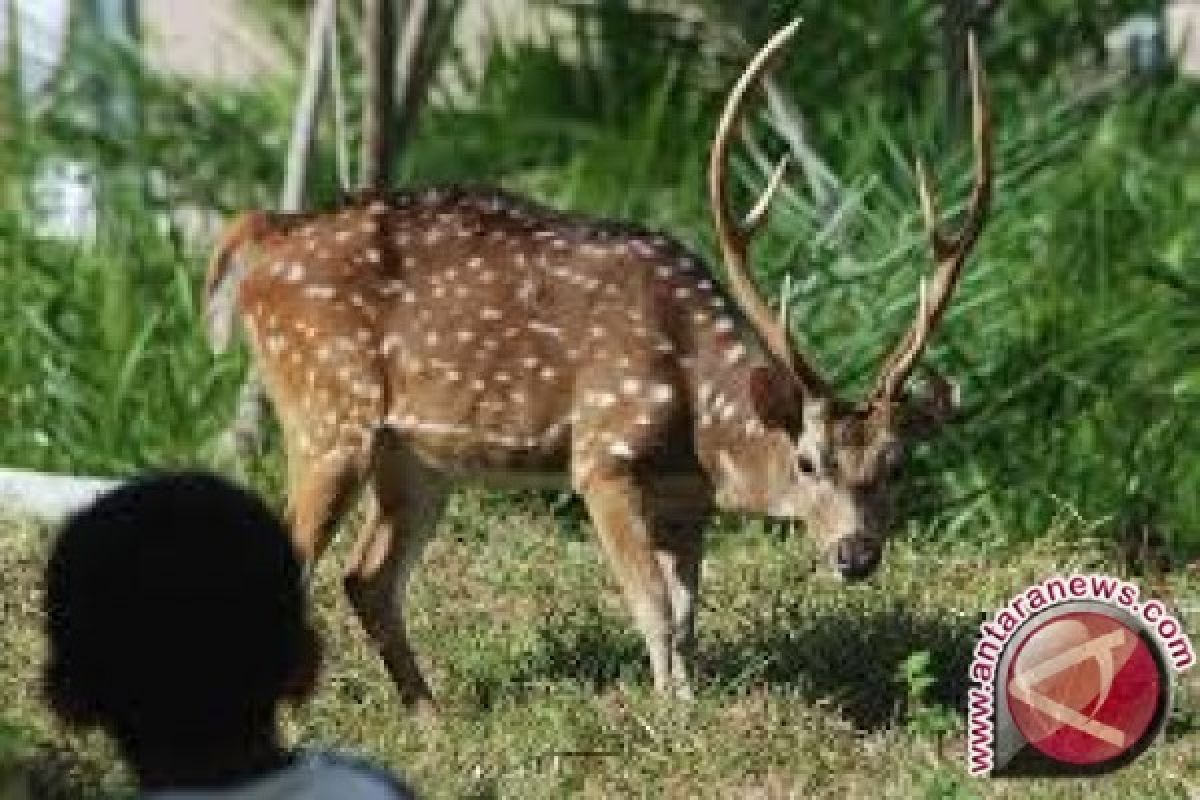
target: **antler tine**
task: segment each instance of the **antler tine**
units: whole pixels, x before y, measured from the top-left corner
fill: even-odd
[[[908,347],[900,351],[881,380],[878,395],[883,398],[896,398],[903,386],[903,382],[914,368],[923,346],[922,345]],[[927,340],[930,329],[929,298],[929,278],[922,277],[919,288],[918,309],[910,335],[913,341],[922,343]]]
[[[751,235],[757,231],[765,219],[775,195],[779,189],[790,165],[790,154],[785,154],[773,170],[767,185],[752,208],[747,214],[742,224],[742,229]]]
[[[968,204],[966,221],[957,236],[948,237],[939,228],[937,218],[936,192],[932,187],[922,163],[917,161],[918,188],[924,224],[937,265],[928,297],[923,284],[921,301],[913,324],[886,360],[870,398],[871,406],[885,405],[896,399],[919,359],[933,330],[937,327],[960,278],[962,268],[984,225],[990,204],[992,183],[992,143],[990,109],[987,101],[985,82],[976,39],[973,32],[968,39],[968,58],[972,90],[973,140],[975,155],[975,179]]]
[[[731,91],[719,121],[712,148],[709,166],[709,195],[718,240],[726,267],[732,294],[749,322],[772,355],[810,392],[824,392],[827,385],[817,370],[796,353],[786,328],[778,323],[747,271],[748,247],[751,239],[766,217],[771,202],[781,185],[788,163],[786,158],[775,168],[767,185],[743,223],[739,223],[731,212],[727,193],[728,181],[728,163],[733,134],[741,118],[745,98],[753,84],[762,76],[780,50],[795,34],[801,22],[799,17],[774,34],[749,63]]]
[[[939,229],[938,219],[939,215],[935,189],[931,186],[923,159],[917,158],[915,167],[920,205],[926,234],[935,253],[935,257],[939,258],[947,251],[949,244]]]

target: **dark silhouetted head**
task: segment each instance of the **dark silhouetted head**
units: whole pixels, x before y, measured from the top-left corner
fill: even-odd
[[[237,737],[252,726],[273,725],[276,706],[284,699],[303,697],[311,688],[317,664],[317,641],[307,619],[302,570],[281,522],[255,495],[213,475],[180,472],[137,479],[103,496],[69,520],[56,541],[47,567],[45,605],[49,645],[45,679],[50,706],[71,724],[109,728],[125,746],[190,747]]]

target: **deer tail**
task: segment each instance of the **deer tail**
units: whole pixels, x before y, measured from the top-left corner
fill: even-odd
[[[228,227],[217,243],[207,268],[204,290],[204,314],[206,327],[211,347],[217,354],[227,349],[233,332],[233,319],[236,306],[238,287],[247,270],[247,261],[239,255],[245,245],[258,239],[271,228],[271,215],[261,211],[251,211],[239,215]]]

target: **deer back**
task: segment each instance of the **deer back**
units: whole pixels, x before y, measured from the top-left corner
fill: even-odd
[[[711,376],[763,362],[704,263],[676,240],[633,227],[555,212],[509,194],[487,190],[442,189],[362,199],[335,213],[260,216],[232,228],[239,259],[250,263],[241,276],[238,305],[283,422],[300,428],[301,447],[313,451],[362,443],[378,423],[397,428],[428,461],[451,472],[566,471],[568,460],[648,459],[682,466],[696,457],[686,434],[706,414],[691,414],[699,391],[713,395]]]

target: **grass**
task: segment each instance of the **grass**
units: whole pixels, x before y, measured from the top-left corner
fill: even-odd
[[[407,720],[340,594],[336,554],[322,564],[315,591],[317,615],[329,654],[319,690],[311,704],[286,714],[285,727],[293,743],[357,749],[401,772],[429,797],[608,797],[658,795],[673,797],[1110,797],[1183,798],[1200,791],[1200,685],[1194,675],[1180,688],[1165,739],[1124,772],[1085,781],[978,781],[965,775],[962,754],[966,667],[978,620],[1025,585],[1055,570],[1113,570],[1114,556],[1099,543],[1002,551],[965,548],[953,555],[905,540],[895,544],[878,579],[846,588],[816,566],[816,556],[804,538],[762,525],[717,525],[706,564],[701,617],[699,696],[692,706],[663,706],[651,695],[644,654],[591,537],[563,536],[545,513],[500,513],[490,499],[469,492],[458,497],[412,588],[410,619],[417,646],[445,709],[435,722]],[[40,706],[35,688],[41,651],[37,596],[45,532],[13,522],[0,529],[0,604],[6,621],[0,634],[0,731],[18,742],[6,757],[34,774],[49,798],[84,796],[81,786],[102,787],[101,798],[122,797],[126,780],[100,736],[61,736]],[[1184,620],[1200,630],[1200,574],[1171,575],[1159,590],[1194,612]]]

